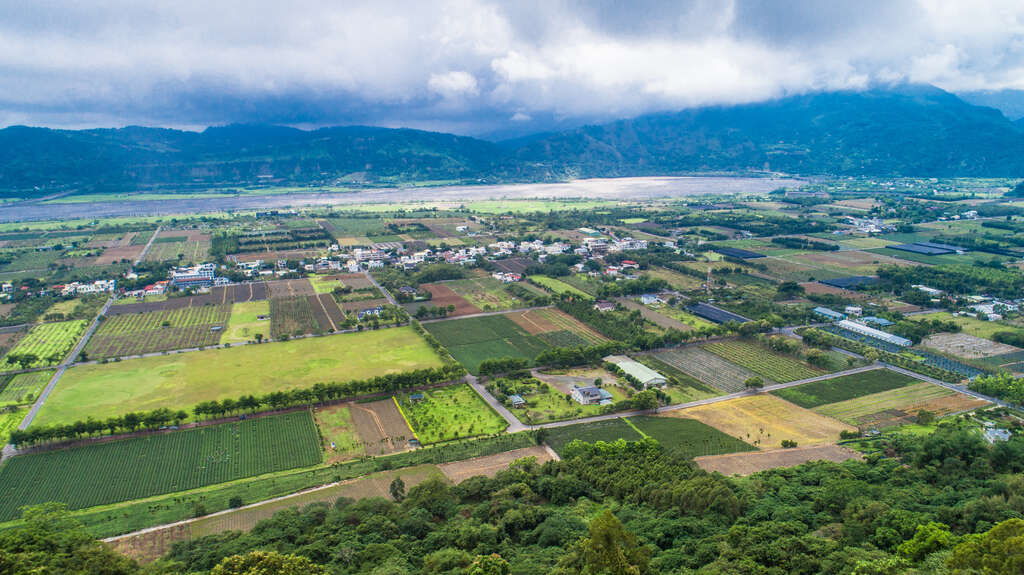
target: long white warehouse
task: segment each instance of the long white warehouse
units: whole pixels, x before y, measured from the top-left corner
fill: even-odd
[[[837,326],[858,334],[876,339],[902,347],[907,347],[911,345],[912,341],[902,337],[879,330],[851,320],[843,320],[836,323]]]

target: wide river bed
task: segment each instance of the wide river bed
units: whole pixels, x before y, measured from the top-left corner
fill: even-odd
[[[143,216],[265,209],[278,209],[290,207],[419,202],[462,202],[486,200],[563,199],[639,200],[713,194],[752,193],[765,193],[779,187],[801,187],[805,181],[787,178],[711,177],[647,177],[641,178],[589,179],[562,183],[552,183],[377,189],[347,192],[317,192],[270,195],[243,195],[227,197],[151,200],[128,200],[82,203],[22,203],[0,207],[0,222],[134,216]]]

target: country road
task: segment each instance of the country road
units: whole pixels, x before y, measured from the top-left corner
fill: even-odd
[[[73,364],[90,338],[98,327],[100,321],[114,301],[112,296],[106,302],[73,349],[59,366],[54,374],[18,427],[19,430],[27,429],[32,422],[50,394],[56,386],[66,369]],[[6,444],[0,456],[0,462],[17,453],[12,444]]]
[[[368,270],[363,272],[368,280],[384,295],[390,305],[399,305],[391,293],[385,288],[377,282],[377,281]]]
[[[161,230],[162,226],[158,226],[152,235],[142,251],[138,257],[135,261],[133,265],[137,266],[144,260],[149,251],[157,236]]]

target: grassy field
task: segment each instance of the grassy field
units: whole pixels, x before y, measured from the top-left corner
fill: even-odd
[[[737,452],[756,451],[757,448],[697,420],[669,417],[647,416],[629,417],[630,422],[644,435],[656,439],[664,446],[688,458]]]
[[[581,290],[558,279],[541,275],[533,275],[529,278],[537,284],[542,286],[557,295],[565,293],[586,297],[591,297],[589,294]]]
[[[8,354],[2,367],[4,369],[20,369],[22,365],[9,362],[14,355],[34,354],[38,359],[28,367],[41,367],[59,364],[74,346],[84,331],[88,322],[84,320],[74,320],[69,321],[39,324],[31,329]]]
[[[411,394],[401,394],[395,398],[403,415],[418,439],[423,445],[503,432],[508,424],[504,419],[491,409],[477,393],[466,384],[438,388],[417,393],[423,398],[415,401],[411,399]]]
[[[820,381],[774,391],[773,394],[804,408],[812,408],[898,388],[920,381],[912,377],[885,369],[876,369],[849,375]]]
[[[116,315],[104,319],[85,347],[85,351],[91,359],[118,357],[162,351],[217,345],[221,339],[222,332],[215,328],[224,329],[232,312],[230,305],[204,305],[178,309]]]
[[[657,267],[652,267],[644,272],[651,277],[666,280],[673,288],[684,290],[699,289],[703,282],[700,278],[680,273],[676,271],[665,268]]]
[[[212,350],[128,360],[116,363],[76,366],[67,371],[36,420],[38,424],[68,423],[91,416],[100,419],[132,411],[150,410],[162,407],[187,410],[199,402],[310,386],[319,382],[359,380],[379,375],[442,366],[439,357],[412,328],[404,327]]]
[[[990,339],[994,333],[1002,331],[1008,331],[1018,333],[1024,333],[1021,328],[1001,322],[985,321],[966,316],[961,316],[953,317],[951,313],[947,312],[933,312],[935,313],[924,314],[913,316],[913,321],[930,320],[952,321],[961,327],[961,332],[978,337]]]
[[[336,279],[326,279],[333,276],[312,275],[308,277],[313,287],[316,294],[331,293],[335,287],[343,287],[344,283]]]
[[[603,421],[565,426],[550,429],[546,431],[546,443],[559,454],[563,453],[565,447],[574,440],[578,439],[581,441],[590,443],[598,441],[612,442],[622,438],[628,441],[639,441],[643,436],[631,425],[622,419],[613,419]]]
[[[310,413],[303,411],[284,415],[260,418],[172,433],[153,435],[75,448],[14,457],[0,469],[0,482],[6,495],[0,502],[0,520],[16,519],[20,505],[57,501],[76,509],[184,490],[261,474],[317,464],[322,460],[319,440]],[[110,469],[118,469],[116,476],[111,476]]]
[[[529,334],[505,315],[495,315],[474,318],[449,320],[429,323],[423,326],[448,349],[452,356],[471,372],[476,374],[481,362],[490,358],[516,357],[532,359],[547,347],[547,344],[538,338]]]
[[[54,370],[38,371],[12,375],[0,376],[0,407],[14,405],[28,404],[34,401],[40,392],[53,376]]]
[[[828,443],[838,440],[840,431],[856,429],[840,422],[800,407],[769,394],[760,394],[672,412],[670,416],[696,419],[734,437],[761,448],[778,448],[783,440],[794,440],[801,446]]]
[[[314,410],[314,416],[323,440],[327,463],[334,463],[362,456],[366,450],[353,422],[349,405],[336,405]]]
[[[742,340],[730,340],[710,343],[703,345],[704,349],[722,357],[727,360],[777,382],[783,383],[813,377],[825,373],[825,371],[811,366],[799,359],[784,355],[778,354],[756,343]]]
[[[270,314],[270,300],[255,301],[236,303],[232,305],[227,327],[221,335],[220,343],[237,343],[255,340],[255,333],[262,333],[265,338],[270,338],[271,324],[267,319],[260,320],[259,317],[267,318]]]
[[[823,415],[835,418],[852,425],[860,425],[864,419],[887,410],[903,410],[916,406],[925,404],[933,400],[953,395],[956,391],[926,382],[918,382],[912,384],[889,390],[862,396],[817,407],[814,411]]]

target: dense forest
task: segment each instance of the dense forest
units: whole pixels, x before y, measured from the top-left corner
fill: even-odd
[[[540,465],[524,459],[492,479],[477,477],[455,486],[431,480],[406,490],[400,480],[392,484],[390,499],[338,500],[334,506],[319,504],[278,513],[248,533],[230,532],[180,543],[158,563],[140,567],[88,538],[60,506],[50,505],[27,510],[25,526],[0,533],[0,573],[318,573],[391,575],[414,574],[775,574],[1020,573],[1024,560],[1024,475],[1024,441],[1018,439],[990,446],[960,422],[947,421],[931,435],[893,439],[863,461],[817,462],[736,479],[709,474],[652,440],[570,445],[563,460]]]

